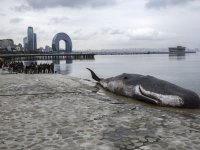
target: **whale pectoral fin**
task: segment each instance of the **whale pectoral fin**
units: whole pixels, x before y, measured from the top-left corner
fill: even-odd
[[[144,98],[149,102],[154,104],[158,104],[157,105],[161,103],[161,100],[157,97],[153,96],[155,95],[148,94],[151,92],[148,93],[140,84],[139,89],[142,97]]]
[[[145,101],[159,105],[164,106],[177,106],[179,107],[183,105],[184,103],[181,97],[180,97],[176,95],[165,95],[149,91],[145,90],[140,84],[139,89],[139,90],[141,94],[140,96],[145,99]]]
[[[137,85],[135,90],[136,90],[134,97],[135,98],[142,101],[153,104],[159,105],[160,101],[161,100],[155,99],[155,98],[145,94],[143,91],[143,88],[141,88],[141,85]]]
[[[155,100],[146,96],[142,95],[136,95],[135,98],[137,98],[139,100],[149,103],[159,105],[158,101]]]

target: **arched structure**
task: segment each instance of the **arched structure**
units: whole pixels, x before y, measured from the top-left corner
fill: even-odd
[[[72,51],[72,42],[69,36],[65,33],[59,33],[55,35],[52,42],[52,47],[53,51],[59,51],[59,44],[60,40],[63,40],[65,43],[65,51],[66,49],[67,53],[71,53]]]

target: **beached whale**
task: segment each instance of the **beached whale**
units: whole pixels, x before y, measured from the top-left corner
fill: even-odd
[[[198,95],[194,92],[190,90],[186,89],[183,88],[171,83],[148,75],[146,76],[138,74],[128,74],[124,73],[118,76],[105,79],[102,79],[97,76],[91,69],[87,68],[91,73],[93,79],[97,81],[104,88],[110,91],[119,95],[130,97],[146,102],[154,104],[161,106],[170,106],[174,107],[193,108],[200,108],[200,99]]]

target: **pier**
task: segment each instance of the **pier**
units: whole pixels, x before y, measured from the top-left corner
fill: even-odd
[[[96,54],[90,53],[91,54],[85,53],[38,53],[36,54],[0,54],[0,58],[5,59],[9,59],[17,61],[27,61],[31,60],[29,61],[36,60],[81,60],[94,59],[94,55]]]

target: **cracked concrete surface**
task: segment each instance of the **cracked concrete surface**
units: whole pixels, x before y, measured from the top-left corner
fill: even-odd
[[[196,110],[169,108],[159,107],[147,104],[123,97],[117,96],[91,85],[86,85],[79,79],[61,75],[54,75],[48,74],[36,75],[14,74],[12,75],[0,75],[0,150],[28,150],[26,149],[35,150],[89,150],[87,149],[95,150],[123,150],[127,149],[158,150],[166,149],[170,150],[181,149],[199,149],[200,145],[200,111]]]

